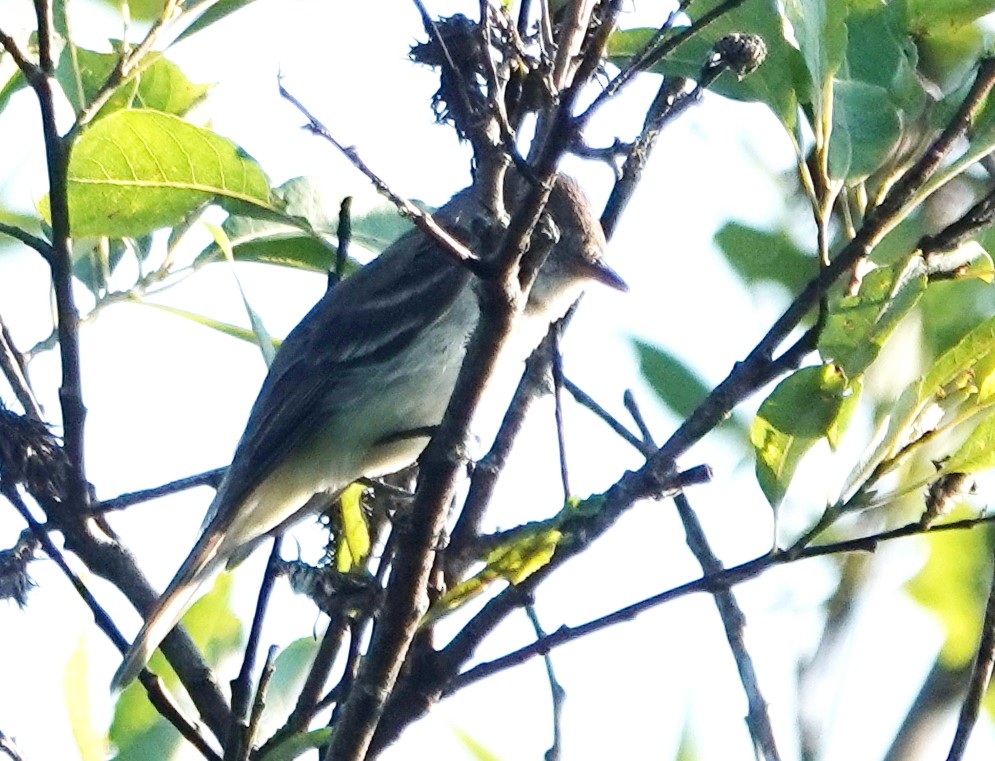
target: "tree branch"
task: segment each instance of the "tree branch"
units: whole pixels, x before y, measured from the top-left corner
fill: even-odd
[[[970,736],[980,714],[981,705],[988,687],[995,664],[995,566],[993,566],[993,575],[977,652],[968,684],[968,690],[961,707],[955,734],[946,761],[960,761],[964,756]]]

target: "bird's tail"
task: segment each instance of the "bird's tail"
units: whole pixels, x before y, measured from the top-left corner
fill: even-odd
[[[146,615],[146,620],[133,643],[125,654],[123,661],[112,679],[112,689],[122,689],[138,676],[162,641],[176,625],[188,609],[196,592],[215,571],[224,558],[218,556],[218,547],[223,537],[221,533],[208,531],[202,535],[166,589]]]

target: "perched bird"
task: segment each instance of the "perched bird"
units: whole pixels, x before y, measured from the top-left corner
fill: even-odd
[[[467,343],[480,315],[478,279],[421,230],[413,229],[391,244],[382,254],[328,291],[281,344],[255,402],[231,464],[208,511],[199,540],[151,611],[114,677],[113,686],[122,688],[137,676],[153,652],[186,611],[199,587],[222,566],[238,564],[262,540],[301,517],[305,505],[316,493],[336,493],[357,479],[392,473],[414,462],[427,444],[432,428],[441,422],[465,354]],[[602,259],[606,240],[585,196],[575,181],[559,174],[545,209],[560,233],[540,270],[499,362],[522,360],[537,346],[553,321],[560,318],[592,280],[624,291],[625,283]],[[461,191],[434,215],[436,221],[481,257],[493,255],[495,220],[472,187]],[[524,194],[524,181],[510,180],[508,186],[511,211]]]

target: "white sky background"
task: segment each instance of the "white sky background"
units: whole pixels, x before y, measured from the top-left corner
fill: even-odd
[[[299,129],[303,119],[275,91],[280,70],[287,87],[401,194],[439,205],[468,181],[468,149],[457,144],[449,127],[436,126],[428,104],[436,76],[407,62],[407,48],[424,34],[411,2],[262,1],[168,52],[193,81],[219,83],[193,118],[209,117],[213,129],[237,142],[260,162],[275,184],[302,174],[320,175],[338,192],[375,202],[367,181],[327,144]],[[747,294],[729,276],[710,240],[721,221],[732,217],[757,224],[777,217],[782,192],[773,177],[792,163],[790,147],[765,109],[710,98],[667,130],[609,251],[612,263],[633,287],[629,295],[592,291],[571,328],[565,351],[567,374],[623,420],[622,391],[634,386],[656,436],[665,440],[677,421],[660,409],[638,377],[630,337],[639,336],[685,357],[709,382],[716,383],[748,352],[784,306],[786,295],[772,290]],[[82,330],[89,477],[103,499],[227,463],[265,370],[256,348],[140,305],[119,305]],[[632,622],[556,650],[553,661],[566,692],[564,758],[671,758],[688,716],[702,759],[753,757],[744,723],[746,704],[711,599],[699,596],[662,607]],[[837,671],[826,677],[826,705],[812,708],[832,718],[828,758],[880,758],[942,639],[937,625],[894,591],[922,562],[912,542],[880,552],[882,575]],[[24,611],[0,604],[0,730],[16,738],[27,760],[78,758],[59,700],[65,663],[79,636],[89,645],[97,727],[108,718],[107,684],[119,658],[53,564],[42,559],[30,569],[39,584]],[[669,502],[641,505],[592,550],[551,579],[537,597],[545,628],[577,624],[699,575]],[[541,661],[536,660],[440,704],[430,717],[414,726],[384,758],[468,758],[452,730],[458,727],[503,759],[540,759],[551,742],[549,692]],[[793,687],[797,658],[814,646],[819,630],[819,603],[831,585],[815,562],[787,567],[735,590],[750,623],[746,633],[785,759],[796,758]],[[727,565],[759,555],[770,545],[770,512],[746,464],[712,437],[683,459],[684,466],[708,462],[717,480],[690,493],[716,551]],[[131,509],[113,520],[158,584],[164,585],[190,547],[211,493],[201,490]],[[493,512],[502,526],[553,514],[559,505],[554,432],[549,404],[537,408],[524,449],[514,459]],[[48,333],[47,270],[30,252],[0,256],[0,311],[22,349]],[[567,420],[574,491],[581,495],[604,489],[639,460],[590,414],[570,407]],[[0,120],[0,145],[21,147],[0,153],[0,177],[15,177],[1,192],[27,207],[45,192],[34,100],[25,93]],[[323,278],[247,264],[238,273],[272,334],[284,335],[322,293]],[[155,300],[245,325],[240,299],[228,267],[216,265]],[[633,87],[627,104],[594,123],[586,138],[595,146],[633,137],[658,81],[650,76]],[[308,634],[315,616],[281,584],[265,645]],[[53,351],[32,364],[32,378],[52,418],[57,417],[58,358]],[[258,553],[237,572],[237,610],[248,622],[265,553]],[[605,165],[569,163],[600,209],[612,180]],[[486,646],[481,658],[496,656],[531,639],[531,629],[521,615]],[[97,595],[131,636],[139,619],[110,588],[93,580]],[[0,1],[0,25],[7,31],[31,25],[28,2]],[[663,4],[642,1],[622,26],[660,23]],[[84,47],[121,32],[110,15],[95,32],[75,21]],[[0,546],[12,545],[23,525],[11,511],[0,511]],[[476,13],[477,2],[428,2],[433,14]],[[991,757],[991,732],[978,728],[971,758]],[[786,528],[798,528],[808,520],[787,515]],[[897,647],[913,631],[915,646]],[[818,506],[798,505],[800,515]]]

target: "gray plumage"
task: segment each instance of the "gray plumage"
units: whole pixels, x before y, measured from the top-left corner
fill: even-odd
[[[138,675],[156,647],[181,618],[200,586],[224,564],[236,565],[267,536],[300,517],[302,507],[315,493],[336,493],[356,479],[394,472],[416,460],[429,438],[403,434],[438,426],[452,393],[469,338],[479,318],[476,278],[417,228],[402,236],[371,262],[327,292],[283,342],[256,399],[231,465],[208,511],[200,538],[160,599],[147,614],[146,621],[114,677],[113,686],[123,687]],[[536,279],[526,307],[510,339],[505,354],[523,360],[592,279],[623,289],[625,284],[601,261],[605,239],[584,195],[573,180],[560,175],[546,207],[561,234]],[[472,189],[463,190],[434,215],[436,220],[477,254],[487,256],[482,238],[495,238],[492,215],[483,209]]]

